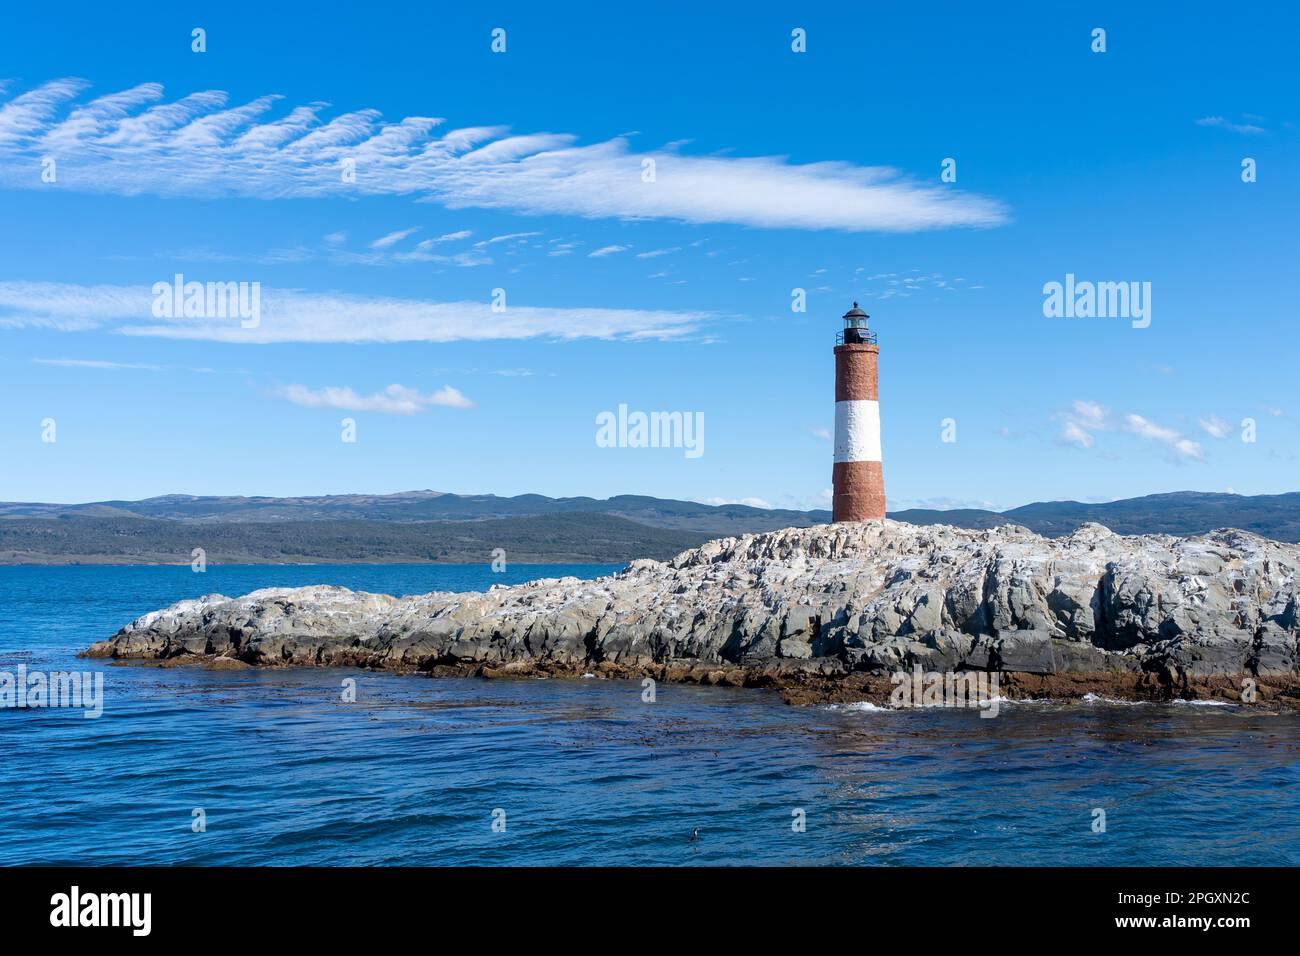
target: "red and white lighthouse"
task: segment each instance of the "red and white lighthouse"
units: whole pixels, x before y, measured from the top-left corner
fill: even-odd
[[[834,522],[884,520],[886,507],[882,463],[878,384],[878,349],[876,334],[868,329],[868,316],[854,301],[852,309],[843,316],[845,327],[837,336],[835,349],[835,420],[832,511]]]

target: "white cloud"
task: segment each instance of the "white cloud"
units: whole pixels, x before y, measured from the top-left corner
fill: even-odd
[[[113,320],[127,317],[142,318],[150,316],[153,298],[148,288],[104,285],[87,286],[59,283],[12,281],[0,281],[0,327],[41,327],[67,331],[78,331],[98,328]]]
[[[1091,449],[1095,444],[1094,432],[1111,430],[1110,410],[1095,402],[1084,400],[1075,400],[1068,410],[1058,413],[1056,417],[1062,421],[1062,431],[1059,437],[1063,443],[1076,445],[1082,448]]]
[[[1223,128],[1233,132],[1245,134],[1261,134],[1267,131],[1264,128],[1253,123],[1238,123],[1232,122],[1221,116],[1216,115],[1198,118],[1195,122],[1200,126]]]
[[[428,403],[446,407],[461,408],[472,408],[476,404],[453,387],[445,385],[430,397]]]
[[[599,218],[645,218],[783,228],[900,232],[956,227],[992,227],[1008,221],[1004,204],[991,198],[908,179],[893,168],[838,162],[795,164],[781,157],[688,156],[672,149],[634,153],[625,137],[582,146],[569,134],[512,135],[503,127],[460,128],[432,135],[444,120],[417,116],[386,124],[372,108],[321,119],[325,104],[313,103],[268,120],[279,98],[267,95],[231,109],[224,92],[208,91],[149,106],[163,96],[159,84],[147,84],[74,105],[86,84],[68,79],[53,81],[0,104],[0,183],[11,188],[46,188],[29,172],[45,154],[59,159],[59,189],[124,195],[290,197],[405,195],[455,208],[472,207]],[[657,179],[649,184],[641,179],[643,159],[654,159]],[[343,161],[355,161],[355,182],[343,182]]]
[[[738,504],[761,509],[772,509],[773,505],[764,499],[753,497],[748,497],[737,499],[729,499],[718,497],[710,497],[712,498],[701,499],[700,503],[713,506],[734,505]]]
[[[1126,427],[1128,431],[1143,438],[1164,444],[1180,459],[1204,460],[1202,447],[1196,442],[1186,438],[1174,429],[1159,425],[1140,415],[1130,413],[1126,418]]]
[[[439,302],[430,300],[261,288],[261,323],[245,330],[236,319],[155,319],[152,313],[153,294],[148,286],[85,286],[61,283],[0,281],[0,327],[41,327],[73,332],[104,328],[128,335],[255,344],[290,342],[434,342],[541,339],[568,340],[587,338],[633,340],[678,338],[692,333],[713,317],[711,313],[640,309],[592,308],[556,308],[511,304],[505,312],[493,312],[488,301]],[[196,275],[186,277],[198,281],[207,278]]]
[[[389,414],[410,415],[430,406],[440,406],[464,409],[474,407],[474,403],[453,387],[445,385],[435,393],[424,394],[415,389],[393,383],[381,392],[366,396],[358,395],[352,388],[331,386],[315,389],[295,384],[280,388],[276,394],[292,403],[311,408],[328,408],[355,411],[370,411]]]
[[[456,241],[470,237],[473,233],[469,230],[461,230],[439,236],[435,241],[440,242]]]
[[[402,230],[398,230],[387,234],[373,241],[369,244],[371,249],[380,250],[389,248],[418,231],[419,227],[413,227]]]
[[[590,253],[588,257],[603,257],[622,252],[627,251],[629,247],[621,245],[608,245],[597,249]]]
[[[1231,430],[1231,425],[1226,421],[1216,416],[1212,415],[1207,418],[1200,419],[1199,423],[1202,429],[1216,439],[1222,439],[1227,437]]]
[[[1095,439],[1092,434],[1088,432],[1075,422],[1071,421],[1066,421],[1063,427],[1061,438],[1064,442],[1078,445],[1083,448],[1090,449],[1095,445]]]
[[[1180,436],[1176,430],[1160,426],[1138,414],[1128,414],[1126,418],[1126,426],[1131,432],[1144,438],[1169,443],[1177,441]]]
[[[39,137],[44,141],[55,143],[66,140],[68,136],[89,129],[98,131],[98,123],[85,123],[82,118],[88,114],[93,116],[108,110],[97,110],[94,102],[81,110],[74,110],[62,124],[55,125],[54,118],[60,109],[89,85],[84,81],[70,78],[50,82],[14,98],[0,108],[0,142],[17,142],[30,141]],[[99,102],[113,100],[122,94],[115,94],[110,97],[102,97]],[[58,132],[59,126],[63,127],[63,133]]]
[[[1067,410],[1057,413],[1056,418],[1063,423],[1058,441],[1091,450],[1096,444],[1096,433],[1110,431],[1116,428],[1109,409],[1093,401],[1075,400]],[[1175,429],[1163,426],[1141,415],[1130,413],[1124,416],[1122,428],[1135,436],[1164,445],[1179,459],[1204,460],[1203,449],[1198,443],[1187,438]]]
[[[675,253],[681,250],[681,246],[651,250],[646,252],[638,253],[635,257],[645,259],[658,257]]]
[[[1080,421],[1090,428],[1099,429],[1105,429],[1109,427],[1109,410],[1098,403],[1084,400],[1077,400],[1071,404],[1072,414]]]
[[[818,426],[810,429],[811,434],[826,441],[832,441],[832,435],[829,429],[823,426]]]
[[[890,509],[894,511],[917,509],[945,511],[950,510],[998,510],[993,502],[981,499],[968,499],[941,496],[915,499],[905,498],[896,499],[890,503]]]

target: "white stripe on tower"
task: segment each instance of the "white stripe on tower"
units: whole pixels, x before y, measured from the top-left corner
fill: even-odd
[[[875,400],[843,400],[835,402],[835,437],[834,462],[881,461],[881,440],[879,402]]]

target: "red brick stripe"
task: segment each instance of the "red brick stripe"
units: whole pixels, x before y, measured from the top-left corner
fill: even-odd
[[[836,376],[835,401],[858,400],[878,400],[878,347],[873,345],[853,344],[836,346],[835,351]]]
[[[882,462],[859,461],[835,463],[833,467],[833,522],[884,519],[886,508]]]

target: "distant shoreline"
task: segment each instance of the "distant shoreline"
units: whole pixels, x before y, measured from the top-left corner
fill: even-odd
[[[417,566],[471,567],[491,564],[491,558],[475,561],[439,561],[415,558],[399,558],[380,560],[367,560],[307,558],[302,560],[207,560],[207,568],[264,567],[305,567],[368,566],[372,567]],[[19,561],[0,559],[0,568],[13,567],[173,567],[184,568],[192,563],[188,560],[167,561],[153,560],[125,560],[112,556],[105,556],[102,560],[95,556],[87,556],[82,560],[37,560]],[[549,557],[541,558],[533,556],[508,559],[507,569],[512,566],[625,565],[628,561],[612,560],[592,560],[584,558]]]
[[[640,558],[665,560],[708,541],[711,535],[695,530],[657,527],[614,515],[588,512],[463,521],[407,521],[363,519],[228,521],[140,517],[0,517],[0,565],[170,565],[202,560],[208,565],[385,564],[477,564],[503,560],[508,563],[623,563]]]

